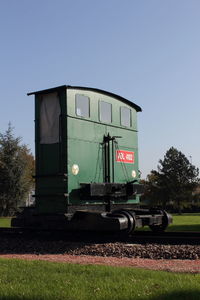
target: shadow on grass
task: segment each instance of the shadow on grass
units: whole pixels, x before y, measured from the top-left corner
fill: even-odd
[[[192,225],[172,225],[168,227],[167,231],[170,232],[185,231],[189,231],[200,232],[200,224],[194,224]]]
[[[18,296],[14,295],[16,296],[0,296],[0,299],[3,300],[48,300],[46,299],[50,300],[54,298],[49,298],[45,297],[47,298],[41,297],[42,298],[34,297]]]
[[[199,300],[200,298],[200,292],[199,290],[189,291],[185,290],[187,291],[179,291],[163,294],[161,294],[155,297],[149,297],[148,300]],[[131,300],[130,297],[129,299]],[[147,299],[146,297],[145,299]]]
[[[190,291],[186,291],[178,291],[164,294],[160,294],[156,296],[150,297],[152,296],[141,297],[140,295],[136,296],[131,296],[117,297],[118,300],[134,300],[138,299],[143,300],[149,299],[147,300],[199,300],[200,298],[200,293],[198,290]],[[49,295],[47,296],[49,297],[44,296],[43,298],[42,296],[39,298],[34,297],[18,296],[6,296],[4,297],[0,296],[0,300],[55,300],[55,298],[54,298]],[[111,300],[115,299],[111,296],[112,297],[107,297],[103,299],[100,297],[95,297],[95,299],[104,300]],[[78,299],[71,297],[68,299],[74,300],[85,299],[85,297],[81,297]],[[57,298],[57,300],[61,300],[61,298]]]

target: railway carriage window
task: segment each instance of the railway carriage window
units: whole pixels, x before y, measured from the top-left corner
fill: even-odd
[[[102,101],[100,101],[100,121],[108,123],[111,123],[112,121],[112,105],[109,103]]]
[[[40,107],[40,143],[43,144],[51,144],[58,143],[59,141],[59,122],[61,111],[59,100],[57,93],[50,93],[45,95],[44,94],[41,98]]]
[[[121,107],[120,111],[121,117],[121,124],[122,126],[131,127],[131,110],[129,108],[125,107]]]
[[[89,117],[89,97],[83,95],[77,94],[76,95],[75,99],[76,105],[76,115],[79,116],[87,118]]]

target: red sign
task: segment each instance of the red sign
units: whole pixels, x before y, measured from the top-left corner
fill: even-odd
[[[130,163],[134,163],[134,152],[127,151],[121,150],[116,150],[116,161],[119,162]]]

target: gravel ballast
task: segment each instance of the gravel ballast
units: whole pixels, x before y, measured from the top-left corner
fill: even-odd
[[[129,244],[120,242],[106,243],[85,243],[71,242],[63,240],[58,240],[54,241],[48,240],[36,239],[10,238],[0,237],[0,254],[38,254],[56,254],[81,255],[99,256],[103,257],[134,258],[157,259],[172,259],[191,260],[195,260],[200,259],[200,245],[165,245],[153,243],[154,244]]]

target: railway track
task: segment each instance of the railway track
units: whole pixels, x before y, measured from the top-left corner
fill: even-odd
[[[172,232],[174,233],[167,232],[163,234],[157,234],[150,232],[139,231],[134,233],[134,235],[126,237],[120,237],[116,235],[108,235],[100,236],[99,233],[93,234],[77,232],[72,234],[61,231],[46,231],[26,230],[19,228],[15,229],[9,228],[0,228],[0,254],[35,254],[39,255],[54,254],[64,255],[67,254],[78,256],[83,255],[110,257],[119,257],[161,259],[200,259],[200,234],[193,232]]]
[[[15,238],[16,237],[21,237],[29,239],[34,238],[46,240],[61,240],[74,242],[99,243],[121,242],[128,243],[148,243],[171,244],[189,244],[200,245],[200,232],[166,232],[158,233],[160,232],[142,231],[135,231],[132,235],[126,236],[121,234],[117,234],[109,233],[105,234],[97,232],[67,232],[63,230],[57,230],[53,231],[33,229],[15,228],[0,228],[0,236]]]

